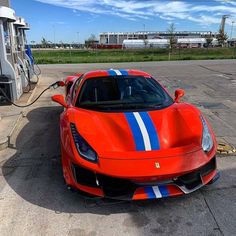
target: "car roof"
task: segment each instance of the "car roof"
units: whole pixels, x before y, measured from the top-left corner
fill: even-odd
[[[150,76],[148,73],[138,70],[133,70],[127,69],[129,70],[117,69],[112,69],[108,70],[98,70],[90,71],[84,74],[84,78],[86,79],[91,78],[101,77],[118,76],[129,76],[127,75],[134,76],[143,76],[151,78],[151,74]]]

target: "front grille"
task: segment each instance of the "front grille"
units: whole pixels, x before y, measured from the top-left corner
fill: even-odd
[[[74,177],[77,183],[79,183],[79,184],[91,187],[98,187],[96,183],[96,177],[95,173],[91,171],[74,164],[72,164],[72,169]]]
[[[216,158],[214,157],[208,163],[197,170],[187,174],[181,176],[177,178],[177,180],[173,181],[179,186],[184,186],[188,189],[190,190],[193,189],[199,185],[202,184],[201,176],[204,176],[216,169]]]
[[[136,185],[127,180],[118,178],[115,178],[99,174],[95,174],[94,172],[74,164],[72,164],[72,169],[75,181],[80,184],[83,185],[91,187],[99,187],[103,189],[105,196],[113,198],[119,197],[117,198],[131,199],[136,188]]]
[[[100,184],[100,185],[103,189],[105,196],[113,198],[117,197],[121,198],[125,198],[128,199],[132,197],[134,192],[137,186],[128,180],[117,178],[115,178],[103,175],[97,175],[98,180]]]
[[[209,173],[216,169],[216,157],[215,157],[211,159],[210,162],[207,163],[207,164],[200,168],[200,172],[202,176],[208,175]]]
[[[202,184],[201,177],[199,172],[194,172],[187,174],[183,176],[179,177],[178,178],[176,181],[173,181],[179,186],[183,186],[187,188],[189,190],[193,189],[199,185]]]

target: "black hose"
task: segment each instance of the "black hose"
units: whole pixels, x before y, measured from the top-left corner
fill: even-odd
[[[13,102],[11,100],[2,89],[1,87],[0,90],[4,96],[7,101],[13,105],[17,107],[22,108],[28,107],[32,105],[41,97],[43,93],[47,91],[47,90],[51,88],[51,84],[50,86],[43,90],[34,101],[29,104],[25,105],[20,105],[16,104]]]
[[[7,101],[13,105],[17,107],[22,108],[28,107],[34,104],[42,95],[42,94],[51,88],[57,89],[56,88],[65,86],[65,83],[62,81],[58,81],[52,84],[42,91],[34,101],[29,104],[25,105],[20,105],[16,104],[13,102],[11,100],[0,86],[0,90],[4,96]]]

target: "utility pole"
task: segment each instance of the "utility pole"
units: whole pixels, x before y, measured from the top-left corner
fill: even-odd
[[[144,41],[146,38],[146,26],[147,25],[143,24],[144,34],[143,32],[144,36],[143,34]],[[146,45],[145,46],[146,48]]]
[[[79,32],[77,32],[77,36],[78,46],[79,48]]]
[[[232,21],[231,31],[230,38],[231,40],[232,38],[233,28],[233,24],[236,22]]]
[[[53,26],[53,30],[54,44],[54,48],[56,48],[56,29],[54,24]]]
[[[226,19],[230,17],[230,15],[223,15],[222,18],[220,26],[220,29],[224,35],[225,31],[224,33],[225,30],[225,25]]]

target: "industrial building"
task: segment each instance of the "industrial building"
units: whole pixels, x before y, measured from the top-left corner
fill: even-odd
[[[100,45],[122,45],[125,47],[159,47],[163,48],[164,47],[168,47],[170,37],[173,36],[170,32],[164,31],[149,31],[145,32],[142,31],[138,32],[117,32],[119,33],[114,32],[100,33]],[[174,36],[177,41],[177,44],[185,45],[189,45],[202,47],[206,42],[205,37],[215,37],[217,33],[213,33],[210,31],[175,31]]]
[[[218,32],[204,31],[176,31],[172,32],[166,31],[139,31],[137,32],[110,32],[100,33],[100,45],[106,48],[113,48],[118,45],[123,48],[165,48],[170,47],[170,39],[174,39],[174,46],[180,48],[191,48],[208,46],[209,44],[206,39],[211,38],[212,39],[211,46],[218,46],[218,42],[216,38]],[[221,23],[219,28],[222,33],[224,33],[225,27],[226,19],[230,17],[230,15],[222,15]],[[234,41],[232,40],[227,45],[234,45]],[[233,22],[232,22],[231,37],[232,38]]]

